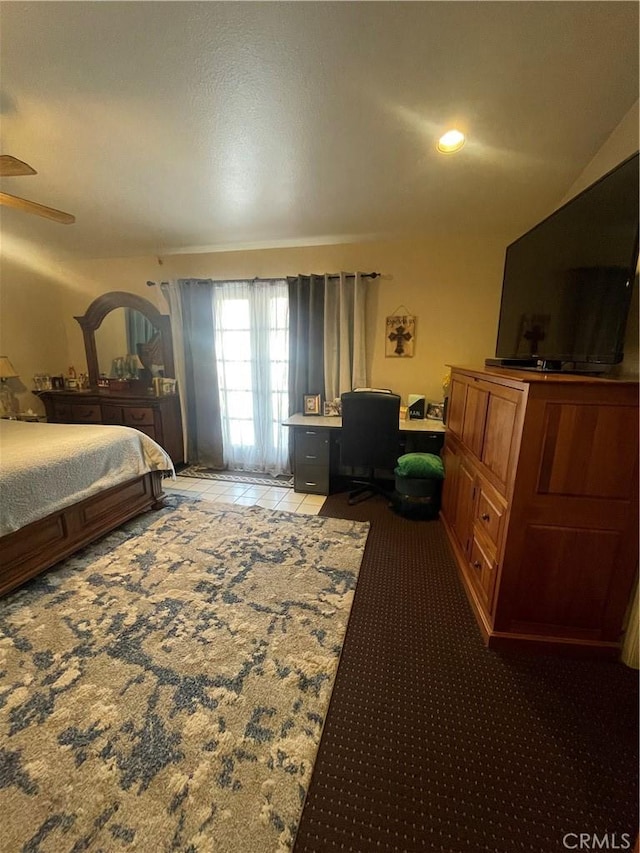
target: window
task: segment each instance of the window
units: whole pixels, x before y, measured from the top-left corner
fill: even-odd
[[[288,415],[288,292],[285,280],[276,282],[227,282],[214,288],[215,345],[217,362],[225,465],[233,469],[277,473],[288,472],[288,430],[280,425]]]

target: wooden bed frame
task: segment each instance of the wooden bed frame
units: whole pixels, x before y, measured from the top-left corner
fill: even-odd
[[[163,506],[162,471],[153,471],[118,485],[49,515],[1,538],[0,543],[0,595],[9,592],[84,546],[94,541],[124,522],[149,509],[158,509]]]

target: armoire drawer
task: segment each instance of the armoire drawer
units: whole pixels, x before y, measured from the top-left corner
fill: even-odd
[[[475,535],[471,544],[470,564],[472,575],[475,583],[479,589],[485,604],[488,612],[490,611],[492,602],[496,576],[496,566],[494,557],[490,550],[484,546]]]
[[[485,534],[491,542],[496,550],[499,546],[503,520],[505,510],[501,504],[482,481],[480,480],[475,512],[475,522],[478,527],[483,530]]]

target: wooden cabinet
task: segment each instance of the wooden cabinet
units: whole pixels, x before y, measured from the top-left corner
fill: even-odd
[[[83,423],[120,425],[133,427],[147,434],[165,449],[176,465],[184,462],[182,427],[179,399],[177,395],[162,397],[152,397],[81,391],[46,391],[38,393],[45,406],[48,421],[54,423]]]
[[[464,586],[488,646],[616,657],[620,648],[626,610],[638,565],[638,384],[633,382],[495,368],[478,369],[453,368],[448,423],[443,456],[446,472],[441,513]]]

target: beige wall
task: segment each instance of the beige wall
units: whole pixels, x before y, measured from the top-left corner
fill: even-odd
[[[172,255],[163,258],[161,266],[155,257],[58,263],[27,246],[3,248],[0,295],[0,353],[9,355],[26,388],[21,395],[21,407],[43,410],[29,391],[34,372],[65,372],[71,363],[78,373],[86,371],[82,334],[73,316],[83,314],[94,297],[111,290],[130,291],[151,299],[164,313],[167,309],[158,288],[147,288],[146,281],[193,277],[231,278],[287,276],[302,273],[346,270],[381,271],[384,278],[370,283],[368,317],[369,384],[391,388],[405,397],[410,393],[423,393],[430,399],[441,399],[441,379],[447,363],[477,365],[494,353],[505,245],[517,235],[482,235],[480,231],[473,235],[427,236],[420,240],[395,241],[217,253]],[[586,167],[562,201],[566,201],[638,148],[638,108],[636,104]],[[400,306],[417,316],[415,358],[393,359],[384,357],[384,319]],[[627,335],[624,372],[638,374],[638,322],[637,287]]]
[[[639,149],[639,142],[640,102],[637,101],[604,143],[570,188],[559,204],[562,205]]]
[[[430,399],[439,400],[442,396],[441,380],[447,362],[478,364],[494,352],[502,269],[504,240],[460,236],[443,239],[384,242],[172,256],[164,257],[162,267],[155,258],[78,262],[65,267],[73,287],[65,288],[63,312],[69,346],[69,362],[85,370],[82,337],[73,315],[83,313],[90,301],[101,293],[114,289],[128,290],[151,299],[166,313],[166,306],[157,288],[147,288],[146,280],[166,280],[184,277],[241,278],[286,276],[301,273],[347,270],[381,271],[384,278],[369,282],[368,323],[369,381],[371,385],[392,388],[404,398],[410,393],[423,393]],[[412,359],[384,358],[385,317],[396,311],[401,304],[417,317],[415,355]]]
[[[8,356],[19,375],[19,380],[9,380],[17,395],[21,410],[44,411],[43,405],[30,393],[33,386],[33,375],[37,373],[66,373],[69,365],[68,357],[69,347],[60,299],[60,287],[55,277],[56,267],[51,261],[41,269],[36,265],[30,266],[23,262],[16,263],[4,256],[0,262],[0,353]]]

